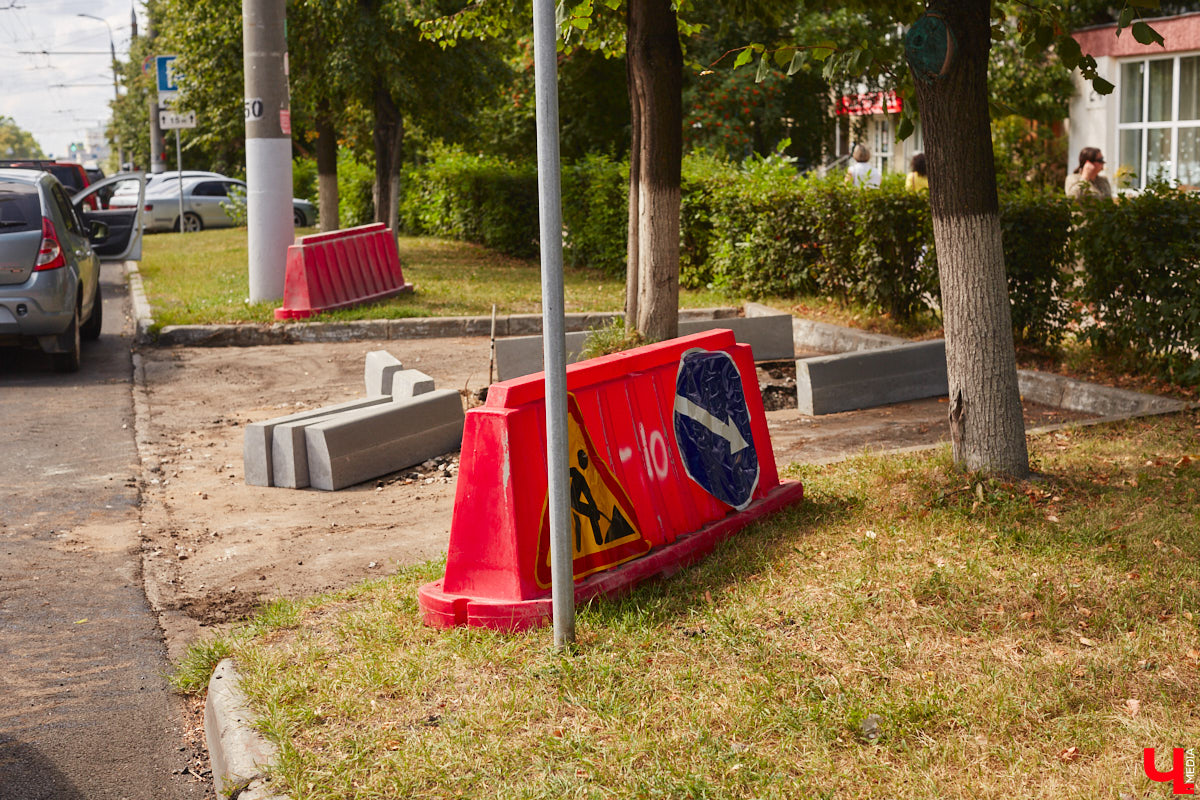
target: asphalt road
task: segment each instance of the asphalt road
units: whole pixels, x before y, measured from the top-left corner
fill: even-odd
[[[162,636],[142,589],[138,511],[138,467],[131,393],[131,325],[127,319],[128,300],[118,265],[104,265],[104,326],[99,342],[84,344],[82,369],[75,375],[56,375],[40,352],[0,351],[0,761],[0,800],[180,800],[205,797],[210,784],[185,771],[193,755],[183,739],[184,702],[168,690],[163,676],[168,668]]]

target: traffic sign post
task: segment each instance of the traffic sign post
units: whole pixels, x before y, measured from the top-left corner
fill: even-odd
[[[181,157],[180,129],[189,129],[197,127],[196,115],[194,111],[187,112],[159,111],[159,127],[164,130],[173,129],[175,130],[179,192],[179,228],[181,233],[185,232],[183,193],[183,171]],[[163,72],[160,68],[160,86],[163,80]]]

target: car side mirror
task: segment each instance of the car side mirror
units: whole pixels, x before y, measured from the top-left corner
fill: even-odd
[[[90,220],[88,223],[88,238],[94,244],[98,244],[104,242],[109,237],[110,233],[109,227],[105,222],[98,220]]]

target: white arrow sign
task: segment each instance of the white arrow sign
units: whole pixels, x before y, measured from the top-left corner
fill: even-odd
[[[159,111],[160,128],[165,130],[185,128],[186,129],[195,128],[197,124],[195,111],[191,111],[184,113],[180,113],[165,111]]]
[[[687,398],[676,394],[674,405],[674,411],[693,420],[710,431],[717,436],[726,440],[730,443],[730,454],[736,453],[748,446],[731,417],[728,421],[723,421],[717,418],[706,409],[696,404]]]

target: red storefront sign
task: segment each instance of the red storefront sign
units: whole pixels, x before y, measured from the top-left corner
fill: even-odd
[[[901,98],[893,91],[877,92],[840,96],[836,110],[836,114],[840,115],[863,116],[886,113],[900,113],[903,107]]]

